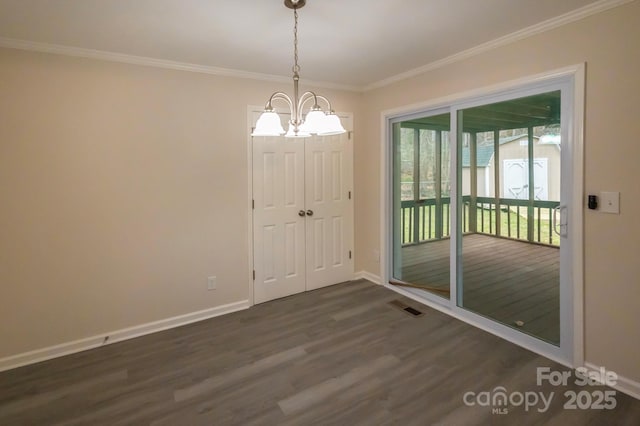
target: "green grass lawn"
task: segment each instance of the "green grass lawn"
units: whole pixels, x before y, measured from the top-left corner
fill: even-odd
[[[517,239],[528,240],[527,235],[528,221],[526,215],[526,209],[522,208],[520,216],[513,210],[502,210],[500,216],[500,224],[501,236]],[[533,241],[558,246],[560,243],[560,238],[551,228],[552,226],[551,221],[545,218],[541,218],[538,226],[537,216],[534,215],[534,224]],[[490,218],[488,209],[478,209],[477,212],[477,231],[487,233],[495,234],[495,211],[491,212]],[[482,210],[484,213],[484,220],[481,222]],[[481,227],[484,223],[484,228]]]

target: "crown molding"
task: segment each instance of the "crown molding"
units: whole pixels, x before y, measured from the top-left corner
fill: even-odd
[[[585,18],[616,7],[635,1],[636,0],[601,0],[594,3],[559,16],[525,28],[507,35],[479,45],[447,57],[379,81],[363,87],[363,91],[368,91],[380,88],[445,66],[480,54],[485,52],[538,34]]]
[[[221,76],[281,83],[290,83],[292,77],[251,72],[239,70],[173,61],[92,49],[30,41],[24,40],[0,37],[0,47],[77,57],[144,66]],[[360,92],[364,88],[355,86],[319,81],[301,79],[300,82],[306,85],[321,88]]]
[[[477,55],[485,52],[523,39],[585,18],[604,11],[635,1],[636,0],[600,0],[584,7],[542,22],[444,58],[365,86],[348,85],[322,81],[306,80],[300,80],[305,85],[322,88],[358,92],[364,92],[380,88]],[[265,74],[218,67],[201,65],[105,51],[31,41],[0,37],[0,47],[86,58],[160,68],[205,74],[263,81],[282,83],[291,83],[291,76]]]

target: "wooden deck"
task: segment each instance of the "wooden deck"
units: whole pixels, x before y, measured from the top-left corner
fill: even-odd
[[[503,239],[479,234],[471,234],[463,237],[463,304],[465,308],[555,344],[559,344],[559,248],[538,245],[520,241]],[[449,239],[402,248],[402,280],[417,286],[426,286],[445,289],[449,289]],[[522,321],[525,325],[517,326],[516,321]]]

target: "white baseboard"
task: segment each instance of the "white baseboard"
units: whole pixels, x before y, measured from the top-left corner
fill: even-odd
[[[616,386],[612,386],[615,390],[619,391],[639,400],[640,400],[640,383],[625,377],[618,375]],[[600,372],[600,367],[594,364],[587,362],[586,361],[584,367],[595,372]]]
[[[358,280],[360,279],[364,279],[376,284],[380,285],[381,283],[381,278],[378,276],[369,272],[365,271],[360,271],[356,273],[355,274],[354,279]]]
[[[105,333],[90,337],[11,356],[0,359],[0,372],[31,364],[36,363],[106,345],[169,329],[196,322],[242,310],[247,309],[251,306],[248,300],[241,301],[183,315],[173,317],[140,325]]]

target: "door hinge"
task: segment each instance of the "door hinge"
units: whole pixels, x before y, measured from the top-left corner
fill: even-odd
[[[348,131],[348,139],[351,140],[352,131]]]
[[[351,197],[351,191],[348,191],[348,198],[350,201]]]
[[[255,201],[256,200],[252,199],[252,209],[255,209]]]
[[[349,254],[349,259],[352,259],[352,252],[350,249]]]
[[[256,274],[255,270],[253,270],[253,271],[253,279],[255,282]]]

